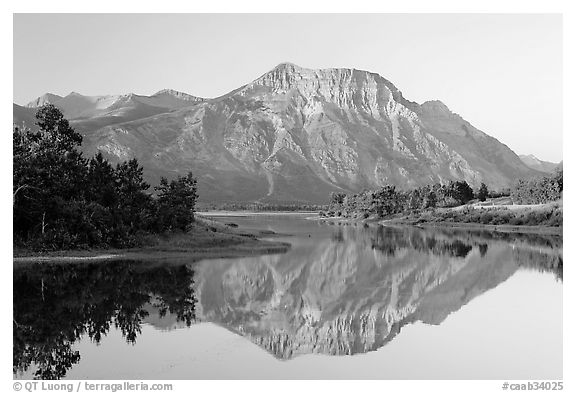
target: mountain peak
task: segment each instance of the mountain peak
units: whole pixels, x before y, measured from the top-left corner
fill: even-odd
[[[236,91],[243,95],[259,94],[285,94],[289,92],[296,93],[308,99],[318,99],[325,102],[335,103],[343,108],[352,108],[356,109],[361,107],[371,113],[377,113],[379,109],[376,100],[393,100],[407,107],[413,104],[404,99],[401,92],[389,81],[377,73],[349,68],[335,68],[309,69],[285,61],[247,85]]]
[[[150,96],[165,95],[174,95],[174,96],[186,94],[173,89],[165,88],[167,89],[162,89],[155,93]]]
[[[83,97],[85,96],[77,92],[73,91],[69,93],[66,97]]]
[[[313,69],[305,68],[289,62],[283,62],[278,65],[248,85],[249,86],[258,85],[272,87],[275,89],[284,90],[290,89],[305,84],[334,84],[343,86],[353,81],[363,84],[369,80],[379,84],[384,83],[392,90],[397,90],[391,83],[378,74],[366,71],[347,68],[331,68]]]
[[[523,154],[519,154],[519,157],[522,159],[527,159],[531,160],[540,161],[536,156],[532,154],[528,154],[524,155]]]
[[[423,112],[438,118],[449,118],[455,115],[448,107],[448,106],[439,100],[432,100],[424,102],[419,106]]]
[[[304,68],[290,62],[283,62],[279,64],[272,70],[277,70],[292,71],[301,70]]]
[[[163,89],[151,95],[151,97],[166,96],[171,96],[182,100],[191,101],[200,101],[204,99],[189,94],[172,89],[168,89]]]
[[[64,98],[60,96],[55,94],[49,93],[45,93],[45,94],[32,101],[25,105],[25,107],[32,108],[40,107],[41,106],[47,104],[52,104],[57,101]]]
[[[447,105],[442,102],[443,101],[437,100],[432,100],[422,103],[423,108],[424,107],[437,111],[447,112],[451,112]]]
[[[533,154],[529,154],[525,155],[520,154],[519,156],[522,161],[529,167],[537,170],[542,172],[551,173],[558,167],[560,166],[560,164],[546,161],[540,159]]]

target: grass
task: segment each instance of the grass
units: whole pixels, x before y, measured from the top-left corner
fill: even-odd
[[[470,229],[486,229],[510,232],[543,233],[548,233],[554,235],[561,235],[563,224],[563,209],[561,201],[545,205],[540,205],[521,207],[509,209],[505,206],[486,207],[480,208],[472,206],[468,206],[457,208],[441,208],[422,211],[406,215],[400,215],[384,220],[388,224],[402,224],[422,226],[452,226]]]
[[[563,223],[563,207],[559,204],[553,204],[548,206],[535,208],[528,207],[514,210],[511,210],[504,207],[476,208],[469,206],[458,210],[452,209],[439,209],[414,215],[419,221],[436,222],[475,223],[487,225],[540,226],[561,227]]]
[[[238,229],[235,223],[224,223],[204,218],[198,218],[187,232],[156,234],[146,234],[139,238],[140,247],[125,249],[105,249],[60,251],[43,253],[34,253],[27,250],[14,250],[14,260],[22,262],[55,261],[69,262],[74,261],[102,259],[177,259],[181,258],[194,259],[244,256],[286,252],[290,246],[286,243],[268,240],[260,240],[262,236],[270,237],[278,235],[271,231]]]
[[[368,223],[372,222],[385,223],[389,225],[399,224],[403,225],[434,226],[451,226],[472,229],[486,229],[510,232],[524,232],[529,233],[542,232],[557,235],[562,233],[563,221],[563,204],[562,200],[556,202],[540,205],[513,205],[510,198],[494,198],[484,202],[473,202],[469,204],[450,208],[433,208],[407,213],[399,213],[383,219],[373,214],[358,212],[353,213],[347,218],[333,212],[319,214],[320,218],[330,221],[358,221]]]

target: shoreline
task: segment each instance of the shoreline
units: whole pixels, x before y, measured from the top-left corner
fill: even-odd
[[[409,226],[423,229],[430,228],[443,228],[476,231],[487,231],[508,233],[535,234],[554,236],[563,236],[563,227],[521,225],[469,223],[441,221],[422,221],[413,218],[401,217],[386,219],[366,218],[322,217],[312,212],[204,212],[198,214],[197,227],[188,233],[152,236],[153,245],[122,249],[106,249],[66,250],[39,252],[20,250],[13,251],[13,264],[51,263],[74,263],[123,260],[158,261],[180,261],[187,260],[194,262],[203,259],[246,257],[287,252],[292,247],[290,243],[272,240],[276,237],[287,236],[266,230],[237,228],[210,218],[279,215],[311,216],[304,219],[336,224],[335,223],[389,226]],[[207,231],[209,239],[201,238],[198,244],[194,244],[199,234],[206,236]]]
[[[497,225],[491,224],[471,223],[449,222],[430,222],[414,223],[397,221],[391,220],[382,220],[378,223],[381,225],[399,225],[412,226],[420,228],[450,228],[477,231],[488,231],[508,233],[524,233],[528,234],[532,233],[536,234],[562,236],[563,234],[563,227],[538,226],[518,225],[511,225],[505,224]]]
[[[404,217],[400,218],[384,219],[359,219],[336,217],[311,217],[307,219],[336,223],[359,223],[369,225],[394,226],[408,226],[420,228],[449,228],[476,231],[488,231],[508,233],[524,233],[528,234],[532,233],[537,234],[559,236],[563,236],[563,227],[555,227],[538,225],[534,226],[524,225],[516,225],[500,224],[500,225],[476,223],[468,223],[441,221],[429,222],[424,222],[410,221]]]
[[[313,215],[319,213],[316,211],[268,211],[270,212],[262,211],[255,212],[249,211],[240,211],[205,211],[196,213],[197,216],[209,219],[211,217],[236,217],[259,216],[268,216],[291,215],[299,216],[304,215]]]
[[[43,263],[74,263],[123,260],[158,261],[180,261],[187,260],[194,262],[203,259],[210,259],[254,256],[287,252],[292,247],[290,243],[272,240],[274,237],[285,236],[268,230],[259,230],[241,229],[204,217],[199,217],[192,229],[186,233],[179,233],[155,235],[149,235],[143,240],[150,245],[121,249],[112,248],[106,249],[67,250],[36,252],[23,249],[13,251],[13,264]]]
[[[113,251],[121,251],[118,253],[102,253],[102,250],[88,250],[78,251],[74,250],[49,252],[45,254],[36,255],[16,256],[13,257],[13,262],[18,264],[31,263],[75,263],[105,261],[124,261],[129,260],[150,261],[181,261],[187,258],[190,262],[194,262],[205,259],[211,259],[245,257],[283,253],[289,250],[291,246],[289,243],[277,242],[273,242],[265,240],[257,240],[258,244],[241,244],[236,247],[219,247],[190,250],[149,250],[145,248],[139,248]]]

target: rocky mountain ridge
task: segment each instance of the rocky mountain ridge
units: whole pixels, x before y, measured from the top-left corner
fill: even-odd
[[[208,201],[292,201],[325,202],[330,191],[356,192],[389,184],[407,188],[429,183],[465,180],[476,187],[483,181],[493,188],[507,187],[516,179],[541,173],[530,168],[509,148],[471,125],[438,100],[419,104],[405,99],[399,89],[378,74],[354,69],[334,69],[310,70],[285,62],[253,81],[218,98],[204,99],[166,89],[149,97],[135,95],[88,97],[73,94],[59,99],[47,96],[32,103],[51,102],[61,108],[84,137],[83,150],[89,155],[101,150],[112,162],[137,157],[153,184],[162,176],[172,176],[192,171],[198,178],[201,199]]]

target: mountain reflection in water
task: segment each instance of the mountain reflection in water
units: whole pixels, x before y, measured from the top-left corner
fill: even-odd
[[[71,367],[81,361],[81,354],[74,349],[75,342],[85,336],[97,344],[112,329],[120,330],[127,343],[137,344],[143,322],[163,329],[189,326],[193,323],[212,322],[246,338],[281,359],[289,359],[300,354],[348,355],[377,350],[395,337],[404,325],[417,321],[429,324],[438,324],[471,300],[503,282],[520,269],[532,269],[553,274],[562,281],[562,237],[404,228],[346,226],[324,228],[325,236],[293,238],[294,246],[288,253],[248,258],[209,260],[186,264],[156,264],[121,261],[73,264],[14,266],[14,374],[34,370],[35,378],[50,379],[64,378]]]

